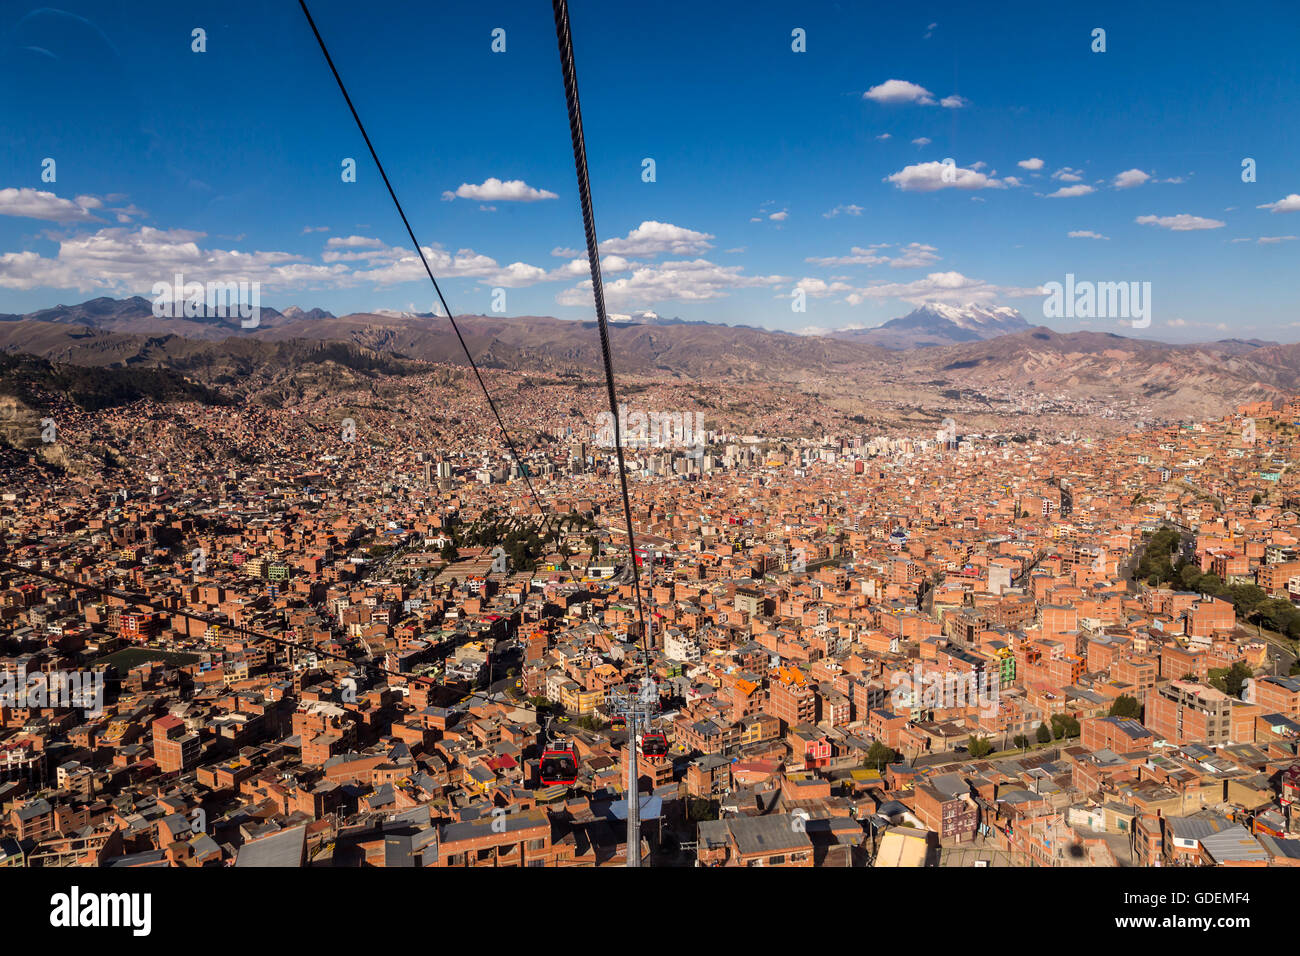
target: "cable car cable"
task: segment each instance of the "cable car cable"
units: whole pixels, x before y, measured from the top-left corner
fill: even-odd
[[[416,251],[432,284],[469,364],[486,398],[508,448],[520,470],[529,492],[541,513],[545,515],[549,510],[542,502],[532,483],[528,468],[519,454],[479,368],[470,351],[452,311],[449,307],[436,278],[391,183],[348,91],[304,0],[298,1],[369,152]]]
[[[583,222],[595,303],[610,411],[615,422],[614,437],[633,577],[634,589],[643,648],[648,670],[650,657],[639,575],[636,565],[636,546],[627,479],[609,337],[609,333],[593,211],[570,25],[566,0],[552,0],[566,99]]]

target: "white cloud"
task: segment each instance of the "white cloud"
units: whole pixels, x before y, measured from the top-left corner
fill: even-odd
[[[1107,240],[1110,238],[1090,230],[1077,230],[1068,232],[1068,237],[1073,238],[1082,238],[1102,240]]]
[[[133,218],[148,217],[146,211],[138,207],[134,203],[130,203],[123,207],[110,208],[106,211],[113,213],[117,222],[124,225],[129,224]],[[322,231],[329,227],[322,227]],[[79,201],[83,197],[77,197]]]
[[[355,235],[345,237],[332,237],[327,240],[326,248],[359,248],[364,249],[383,248],[385,244],[380,239]]]
[[[782,209],[781,211],[773,213],[768,216],[769,220],[780,221],[785,221],[788,217],[788,211]]]
[[[601,252],[636,257],[652,257],[663,254],[682,255],[693,254],[712,248],[710,240],[715,239],[714,235],[648,219],[628,233],[627,237],[607,239],[600,244]]]
[[[506,201],[529,202],[558,198],[556,193],[531,187],[521,180],[503,181],[494,177],[490,177],[478,185],[463,183],[454,191],[444,191],[441,198],[446,202],[457,198],[478,200],[485,202]]]
[[[915,268],[931,265],[940,260],[936,247],[919,243],[913,242],[902,248],[900,255],[890,259],[889,263],[892,268]]]
[[[1291,235],[1287,235],[1283,236],[1260,237],[1257,243],[1264,244],[1274,244],[1289,241],[1293,241],[1297,240],[1297,236]]]
[[[28,188],[10,188],[0,189],[0,215],[60,222],[85,221],[98,221],[88,210],[102,206],[102,201],[92,196],[77,196],[75,201],[58,197],[55,193]]]
[[[829,283],[819,278],[804,277],[795,283],[794,289],[802,291],[809,297],[820,298],[835,294],[852,291],[852,286],[842,282],[834,281]]]
[[[1114,187],[1118,189],[1131,188],[1142,184],[1146,182],[1151,178],[1149,174],[1137,168],[1133,168],[1122,172],[1116,176],[1113,182]]]
[[[1073,169],[1067,166],[1060,169],[1053,173],[1051,178],[1067,182],[1080,182],[1083,178],[1081,170]]]
[[[1020,298],[1044,294],[1041,287],[1027,288],[999,286],[984,280],[967,277],[957,272],[930,273],[923,279],[907,283],[881,283],[857,290],[846,297],[847,302],[854,305],[873,299],[898,298],[918,305],[928,301],[938,301],[953,304],[977,303],[982,304],[1009,298]]]
[[[1072,186],[1060,188],[1053,193],[1047,194],[1047,198],[1068,198],[1090,194],[1095,191],[1093,187],[1085,184],[1081,184]]]
[[[919,137],[912,140],[911,143],[919,147],[923,147],[931,144],[932,140],[926,137]]]
[[[0,253],[0,288],[23,289],[38,288],[96,290],[110,294],[147,294],[157,282],[171,282],[178,271],[190,281],[207,282],[249,281],[277,290],[353,286],[364,283],[388,284],[427,280],[423,264],[411,249],[387,245],[380,239],[358,235],[329,237],[317,263],[297,253],[213,248],[203,243],[208,234],[193,230],[142,228],[102,228],[97,231],[55,238],[59,245],[57,255],[47,258],[35,252]],[[438,278],[474,278],[485,284],[519,288],[553,278],[545,269],[518,261],[503,265],[494,259],[468,248],[452,254],[434,245],[422,250]],[[606,257],[610,271],[628,268],[625,259]]]
[[[1139,224],[1154,225],[1174,231],[1190,231],[1211,229],[1223,227],[1225,223],[1221,221],[1196,216],[1184,213],[1172,216],[1159,217],[1152,215],[1136,217],[1135,222]]]
[[[470,249],[460,249],[454,255],[439,246],[424,246],[422,251],[434,275],[439,278],[474,278],[487,285],[517,288],[548,280],[551,276],[545,269],[517,261],[503,266],[493,258]],[[348,253],[327,252],[321,257],[326,261],[366,259],[374,268],[352,272],[349,277],[353,281],[362,281],[385,285],[422,280],[427,275],[420,258],[412,251],[401,247],[384,248]]]
[[[869,89],[863,94],[863,98],[884,104],[897,104],[912,103],[928,106],[939,105],[945,108],[954,109],[962,108],[969,105],[969,101],[957,94],[953,94],[936,101],[934,94],[922,86],[905,80],[891,79]]]
[[[529,286],[546,280],[550,277],[545,269],[521,262],[514,262],[483,278],[484,283],[489,285],[513,288]]]
[[[138,294],[150,290],[155,282],[171,282],[178,271],[192,281],[256,281],[279,288],[323,283],[336,284],[347,277],[347,267],[341,264],[327,266],[308,263],[303,256],[282,252],[250,252],[201,248],[198,242],[206,233],[178,229],[170,230],[142,227],[138,229],[106,228],[93,233],[60,239],[57,257],[47,258],[33,252],[0,254],[0,287],[20,289],[47,288],[70,288],[82,291],[102,290],[119,294]]]
[[[603,284],[608,303],[615,308],[637,308],[668,300],[693,302],[722,298],[735,289],[778,285],[790,281],[789,277],[775,275],[761,276],[745,276],[741,266],[722,266],[703,259],[690,261],[667,261],[657,265],[643,265],[636,268],[631,275]],[[591,283],[589,279],[557,295],[556,300],[560,305],[576,306],[591,305]]]
[[[887,177],[884,181],[894,183],[900,190],[926,192],[949,188],[972,190],[988,188],[1005,188],[1005,184],[976,170],[949,166],[941,162],[934,161],[909,166]]]
[[[936,247],[915,242],[900,248],[897,255],[891,256],[880,251],[890,248],[889,244],[876,244],[865,248],[856,246],[851,248],[849,255],[834,257],[809,257],[804,261],[824,267],[831,267],[849,265],[862,265],[873,266],[886,263],[893,268],[913,268],[931,265],[940,260]]]
[[[878,250],[887,248],[887,244],[878,244],[866,248],[855,246],[851,248],[849,255],[834,257],[809,257],[804,261],[825,267],[847,265],[865,265],[872,266],[889,262],[889,256],[881,255]]]
[[[932,93],[921,86],[904,80],[890,79],[883,83],[870,88],[863,94],[863,98],[886,104],[903,103],[918,103],[922,105],[933,105],[935,101]]]
[[[588,258],[573,258],[566,264],[551,271],[547,277],[551,279],[572,279],[590,276],[590,268]],[[637,264],[619,255],[606,255],[601,258],[601,269],[602,275],[616,274],[627,271]]]
[[[1017,165],[1022,168],[1031,171],[1037,171],[1042,169],[1044,165],[1044,160],[1034,157],[1028,159],[1019,161]]]
[[[878,141],[886,141],[892,138],[892,134],[887,132],[878,135],[874,138]]]
[[[824,218],[834,218],[842,213],[842,214],[854,216],[860,216],[864,208],[853,204],[846,204],[844,205],[839,205],[827,212],[822,214]]]
[[[1259,205],[1255,208],[1268,209],[1273,213],[1280,213],[1300,211],[1300,194],[1293,193],[1276,202]]]

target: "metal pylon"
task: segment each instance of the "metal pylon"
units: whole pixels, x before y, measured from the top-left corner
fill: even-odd
[[[626,865],[630,867],[639,867],[641,863],[640,846],[640,824],[639,815],[640,805],[637,742],[638,736],[649,729],[651,720],[658,709],[658,691],[655,682],[647,676],[643,678],[639,687],[611,692],[608,698],[609,712],[625,717],[628,734],[627,755],[627,842]]]

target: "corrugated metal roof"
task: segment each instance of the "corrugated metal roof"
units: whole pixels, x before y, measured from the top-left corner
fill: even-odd
[[[1201,844],[1209,855],[1218,863],[1237,861],[1252,861],[1267,862],[1270,856],[1263,846],[1241,826],[1235,825],[1226,830],[1208,835],[1201,840]]]
[[[246,844],[239,850],[235,863],[235,867],[301,867],[305,853],[306,825],[304,824],[271,835]]]

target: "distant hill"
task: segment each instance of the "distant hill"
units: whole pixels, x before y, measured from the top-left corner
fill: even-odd
[[[910,404],[924,390],[1002,396],[1018,393],[1088,401],[1114,407],[1141,406],[1146,414],[1171,418],[1219,416],[1247,401],[1278,398],[1300,391],[1300,346],[1243,340],[1177,345],[1101,332],[1064,333],[1028,325],[1016,310],[1004,308],[927,306],[866,333],[805,336],[735,326],[667,320],[646,313],[612,324],[611,345],[617,374],[665,377],[687,383],[768,385],[775,389],[807,385],[827,399],[865,408],[880,400]],[[57,364],[119,368],[164,367],[208,386],[244,389],[247,382],[279,401],[366,381],[378,375],[418,372],[429,362],[464,366],[462,349],[445,318],[428,315],[360,313],[336,317],[325,312],[285,309],[252,330],[153,318],[147,299],[97,300],[0,320],[0,353],[30,353]],[[469,349],[482,367],[574,376],[595,381],[602,364],[596,323],[539,316],[458,316]],[[129,327],[140,321],[149,331],[100,327]],[[902,349],[905,336],[922,344]]]
[[[1250,401],[1275,399],[1300,392],[1300,344],[1263,346],[1243,351],[1213,343],[1176,345],[1100,332],[1060,333],[1044,327],[979,342],[906,352],[899,366],[914,376],[933,375],[976,389],[1011,386],[1032,392],[1111,402],[1118,410],[1125,401],[1142,401],[1170,417],[1210,417],[1220,415]]]
[[[44,408],[55,398],[63,398],[90,412],[131,403],[146,398],[158,401],[189,400],[215,405],[228,404],[229,400],[204,386],[187,380],[169,368],[97,368],[66,364],[55,364],[30,354],[0,355],[0,395],[12,396],[30,408]]]
[[[263,307],[257,329],[241,329],[238,318],[160,318],[153,315],[151,302],[141,296],[123,300],[102,298],[18,316],[0,316],[0,350],[29,351],[58,360],[96,364],[177,363],[180,356],[194,353],[195,341],[288,342],[330,342],[350,344],[361,354],[460,364],[464,353],[447,319],[429,314],[380,312],[335,316],[322,310],[281,312]],[[783,380],[798,379],[825,369],[869,362],[881,356],[875,348],[758,329],[660,319],[652,313],[639,313],[629,321],[612,323],[620,371],[675,374],[691,378],[763,379],[779,372]],[[574,370],[601,366],[597,324],[537,316],[464,315],[456,318],[478,363],[486,367]],[[60,334],[59,325],[76,329]]]
[[[59,305],[23,315],[0,314],[0,322],[31,321],[84,326],[100,330],[126,333],[165,334],[183,335],[192,338],[220,338],[243,331],[239,316],[213,317],[166,318],[153,315],[153,302],[139,295],[120,300],[102,297],[74,305]],[[304,310],[296,306],[288,306],[283,313],[262,304],[259,308],[259,328],[271,328],[295,321],[334,319],[332,313],[319,309]]]

